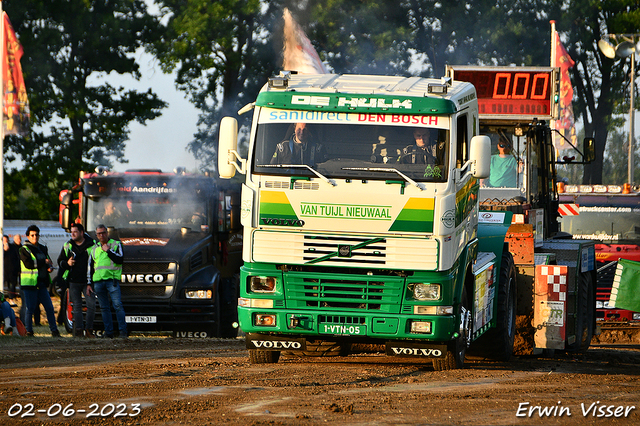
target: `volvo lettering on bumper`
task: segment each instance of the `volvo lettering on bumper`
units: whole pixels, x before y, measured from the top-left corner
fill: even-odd
[[[407,342],[387,342],[386,347],[386,354],[392,356],[419,357],[438,358],[446,356],[447,350],[447,345],[429,344],[414,344]]]
[[[302,338],[288,338],[279,336],[259,335],[247,335],[246,342],[247,349],[272,350],[306,350],[306,341]]]

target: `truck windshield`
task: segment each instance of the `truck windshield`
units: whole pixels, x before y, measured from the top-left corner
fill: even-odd
[[[208,229],[209,223],[205,200],[185,199],[175,199],[163,197],[136,197],[129,199],[118,197],[103,197],[99,199],[87,201],[87,230],[94,230],[97,225],[101,224],[119,229],[136,228],[153,228],[178,229],[182,227],[189,227],[196,231]]]
[[[449,118],[437,116],[406,116],[386,114],[359,114],[286,111],[263,109],[258,124],[251,171],[256,174],[317,177],[318,173],[328,178],[363,179],[398,179],[397,173],[383,171],[392,167],[413,180],[446,182],[449,159]],[[302,167],[272,167],[287,164],[305,164],[312,168]]]
[[[580,206],[579,215],[573,216],[562,216],[561,221],[561,230],[572,234],[574,238],[583,239],[591,239],[606,242],[635,241],[636,243],[640,241],[640,207],[616,207]]]
[[[525,176],[524,173],[524,152],[521,152],[520,140],[511,133],[510,129],[494,126],[481,127],[481,134],[489,136],[491,140],[491,149],[492,153],[491,160],[490,174],[489,178],[481,180],[481,186],[489,188],[515,188],[522,187]]]

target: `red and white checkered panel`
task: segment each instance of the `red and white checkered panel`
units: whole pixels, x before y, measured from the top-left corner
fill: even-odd
[[[542,277],[546,276],[546,281],[548,288],[547,290],[548,296],[547,300],[554,301],[566,301],[567,283],[567,273],[568,271],[567,266],[561,265],[541,265],[540,270],[540,276]]]
[[[535,295],[534,326],[536,330],[534,337],[536,348],[565,349],[566,327],[566,302],[568,267],[563,265],[537,265],[535,275]]]

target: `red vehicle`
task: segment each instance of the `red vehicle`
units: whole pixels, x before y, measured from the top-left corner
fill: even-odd
[[[608,305],[618,260],[622,258],[640,262],[640,193],[637,187],[633,188],[627,185],[566,185],[560,195],[561,229],[573,235],[573,238],[594,240],[598,242],[595,246],[598,272],[597,287],[597,319],[601,324],[614,323],[640,323],[640,313],[611,307]]]

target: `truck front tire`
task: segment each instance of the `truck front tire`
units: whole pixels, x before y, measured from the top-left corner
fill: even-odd
[[[458,311],[460,319],[460,326],[458,331],[459,335],[449,346],[445,358],[433,358],[433,367],[435,371],[442,371],[463,368],[466,352],[472,331],[472,312],[466,285],[463,291],[461,303],[459,304]]]
[[[576,329],[576,341],[571,345],[567,345],[568,352],[578,352],[582,353],[586,352],[590,345],[594,330],[593,323],[593,319],[595,316],[595,306],[594,283],[592,270],[585,273],[579,272],[577,279],[578,291]]]
[[[517,276],[512,254],[506,250],[502,256],[497,293],[497,305],[496,327],[489,330],[474,343],[473,353],[493,360],[507,362],[511,357],[513,352],[516,324]]]

